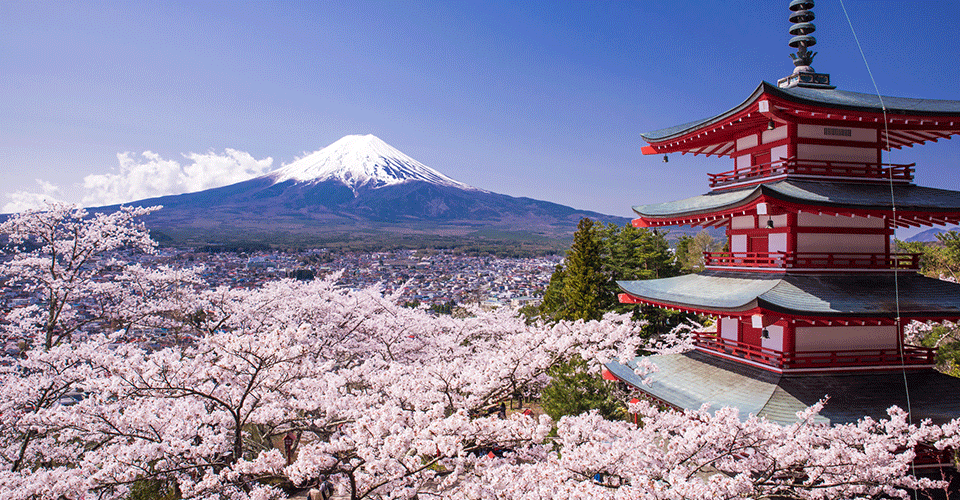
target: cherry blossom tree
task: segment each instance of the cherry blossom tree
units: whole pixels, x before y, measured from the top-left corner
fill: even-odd
[[[138,218],[160,208],[143,208],[123,207],[115,213],[90,215],[85,209],[66,204],[52,203],[41,209],[35,209],[14,215],[0,225],[0,234],[6,235],[12,251],[10,259],[0,263],[0,277],[6,286],[16,286],[25,292],[38,295],[34,306],[19,308],[8,317],[20,335],[26,335],[28,343],[42,345],[46,350],[68,339],[88,322],[100,319],[94,314],[84,314],[92,305],[82,303],[82,299],[95,300],[92,292],[98,283],[108,279],[114,270],[115,252],[122,249],[152,251],[156,245],[142,225],[136,222]]]
[[[552,419],[515,414],[503,419],[481,411],[522,391],[536,393],[548,382],[547,369],[574,356],[591,361],[590,370],[612,359],[627,361],[640,349],[639,324],[625,315],[608,314],[599,320],[528,324],[510,310],[473,310],[463,317],[435,316],[423,309],[400,307],[398,295],[385,295],[377,288],[350,290],[336,286],[337,275],[309,282],[280,280],[252,290],[205,286],[196,271],[113,264],[113,285],[92,285],[106,259],[87,260],[76,273],[84,288],[58,277],[39,286],[40,266],[3,267],[16,284],[71,289],[50,292],[65,304],[82,293],[106,297],[99,302],[121,330],[77,339],[68,326],[56,326],[50,341],[26,352],[0,379],[0,499],[125,498],[138,480],[171,485],[181,498],[270,499],[286,496],[285,488],[305,488],[328,476],[340,494],[353,499],[422,498],[531,499],[838,498],[905,497],[909,488],[935,488],[942,484],[912,476],[910,465],[920,444],[935,450],[955,450],[960,444],[960,422],[911,424],[902,410],[891,408],[888,419],[829,427],[814,422],[820,404],[799,415],[796,424],[783,426],[726,408],[679,412],[640,403],[629,406],[639,422],[606,420],[594,413]],[[186,340],[156,351],[122,340],[141,327],[161,326],[180,332]],[[82,390],[86,397],[71,405],[56,403],[65,390]],[[9,329],[46,336],[45,329],[14,321]],[[81,226],[96,224],[95,218],[81,220],[73,234],[87,234]],[[685,341],[679,334],[658,348],[673,348]],[[30,261],[19,254],[9,262]]]
[[[0,266],[0,280],[5,286],[19,289],[23,295],[35,298],[29,305],[15,308],[6,316],[3,328],[7,338],[21,339],[22,359],[18,366],[4,370],[4,383],[0,390],[0,460],[15,471],[35,462],[37,444],[55,434],[49,427],[33,422],[45,411],[56,405],[81,382],[93,376],[81,357],[71,355],[73,346],[65,345],[81,328],[104,319],[103,307],[108,297],[126,293],[110,283],[111,276],[122,273],[124,267],[116,259],[116,251],[152,251],[155,245],[143,227],[135,222],[137,218],[157,208],[126,208],[113,213],[91,215],[78,207],[62,204],[49,204],[44,208],[13,215],[0,225],[0,233],[6,236],[8,246]]]

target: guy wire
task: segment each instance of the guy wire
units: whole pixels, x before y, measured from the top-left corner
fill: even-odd
[[[895,321],[898,339],[897,343],[899,352],[906,401],[908,422],[913,422],[908,380],[906,374],[904,354],[904,338],[900,307],[899,292],[899,261],[893,257],[891,261],[894,275],[896,315]],[[891,159],[892,149],[890,141],[887,110],[878,86],[875,80],[849,15],[842,0],[839,1],[844,14],[880,103],[883,115],[884,137],[888,161],[892,163]],[[889,168],[888,173],[892,214],[891,221],[894,239],[896,242],[896,231],[898,226],[895,193],[893,179],[893,169]],[[916,476],[916,466],[915,461],[911,461],[913,475]],[[883,151],[881,150],[879,168],[882,168]],[[916,500],[917,491],[913,490],[913,495]]]

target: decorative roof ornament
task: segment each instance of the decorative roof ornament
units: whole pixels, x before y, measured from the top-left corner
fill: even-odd
[[[801,87],[825,88],[831,89],[829,74],[820,74],[815,72],[811,65],[816,53],[807,49],[817,44],[817,39],[811,35],[816,30],[816,26],[811,22],[816,18],[812,10],[815,4],[813,0],[792,0],[789,5],[791,12],[789,19],[792,24],[789,33],[794,36],[789,41],[789,47],[797,49],[797,54],[791,53],[795,68],[791,76],[778,80],[778,86],[782,88]]]
[[[816,18],[812,10],[814,4],[814,0],[792,0],[789,7],[792,13],[788,19],[792,24],[789,32],[793,37],[789,42],[789,46],[798,49],[797,54],[790,54],[797,69],[794,71],[814,72],[811,65],[816,53],[808,51],[808,47],[816,45],[816,38],[810,35],[817,29],[811,21]]]

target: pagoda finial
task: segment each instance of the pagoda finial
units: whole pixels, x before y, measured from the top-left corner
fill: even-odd
[[[816,53],[807,49],[817,44],[816,38],[811,35],[816,29],[815,25],[811,22],[816,18],[812,10],[815,4],[813,0],[792,0],[789,5],[791,13],[788,20],[792,23],[789,32],[793,36],[789,42],[789,46],[798,50],[796,54],[790,54],[795,66],[792,75],[778,80],[778,87],[787,88],[799,86],[804,87],[831,88],[829,75],[816,73],[811,65]]]
[[[808,47],[816,45],[816,38],[810,35],[817,29],[811,21],[816,18],[812,10],[814,4],[814,0],[792,0],[789,7],[792,12],[788,20],[792,23],[789,33],[793,36],[788,45],[799,50],[796,54],[790,54],[796,68],[794,72],[814,72],[811,65],[816,52],[808,51]]]

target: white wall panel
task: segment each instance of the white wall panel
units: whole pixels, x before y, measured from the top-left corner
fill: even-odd
[[[772,325],[767,327],[769,338],[762,338],[762,347],[772,349],[778,351],[783,351],[783,327],[778,325]]]
[[[738,338],[738,320],[733,318],[721,318],[720,323],[720,336],[725,339],[736,341]]]
[[[824,252],[847,253],[884,253],[886,248],[886,235],[841,234],[798,233],[797,238],[797,252]]]
[[[755,220],[753,216],[740,216],[736,217],[733,217],[731,223],[731,229],[751,229],[755,228]]]
[[[830,161],[828,160],[853,162],[876,163],[877,155],[877,150],[872,148],[863,148],[843,146],[835,146],[804,144],[797,144],[797,153],[798,159],[805,160],[809,160]]]
[[[737,147],[737,151],[740,151],[754,147],[759,145],[758,139],[758,135],[751,135],[739,138],[736,143]]]
[[[803,212],[798,214],[798,226],[813,227],[839,227],[862,228],[873,228],[877,229],[885,227],[885,221],[880,218],[855,217],[826,215]]]
[[[782,145],[780,146],[776,146],[771,149],[771,161],[775,161],[779,159],[784,159],[788,158],[788,145]]]
[[[864,142],[876,142],[878,137],[876,129],[844,127],[832,127],[820,125],[803,124],[799,124],[797,129],[798,137],[853,141]]]
[[[811,351],[826,351],[892,348],[897,346],[896,326],[847,326],[845,327],[797,327],[795,337],[796,352]]]
[[[768,240],[768,252],[787,252],[787,234],[783,233],[775,233],[769,235]]]
[[[730,240],[730,244],[731,252],[747,252],[747,235],[732,235]]]
[[[771,130],[767,130],[762,133],[762,143],[766,144],[787,138],[787,126],[781,126]]]

